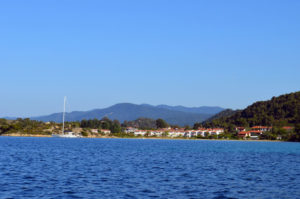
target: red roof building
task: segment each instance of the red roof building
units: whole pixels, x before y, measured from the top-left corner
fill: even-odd
[[[293,127],[289,126],[285,126],[281,128],[285,130],[287,131],[289,131],[293,130]]]
[[[252,130],[265,131],[263,132],[270,131],[272,130],[272,127],[266,126],[254,126],[253,125]]]

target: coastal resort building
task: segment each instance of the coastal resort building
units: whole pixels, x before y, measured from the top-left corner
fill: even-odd
[[[250,131],[242,131],[238,133],[238,137],[240,138],[247,139],[259,139],[259,136],[262,135],[263,132],[261,131],[252,130]]]
[[[105,134],[110,134],[112,132],[110,130],[106,129],[101,129],[101,132]]]
[[[266,126],[253,126],[251,129],[255,131],[258,131],[267,132],[272,130],[272,127]]]
[[[246,128],[244,127],[236,127],[235,129],[238,133],[244,131],[246,131]]]
[[[294,128],[294,127],[289,126],[286,126],[282,127],[282,129],[288,132],[292,131]]]

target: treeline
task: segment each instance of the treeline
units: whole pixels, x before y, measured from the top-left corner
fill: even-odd
[[[82,128],[103,129],[107,129],[111,130],[112,133],[120,133],[122,129],[122,128],[131,127],[148,130],[160,128],[165,128],[169,126],[169,125],[165,120],[161,119],[153,120],[154,119],[144,118],[140,118],[136,120],[132,121],[124,121],[121,125],[118,120],[113,120],[113,121],[106,117],[105,117],[100,120],[97,119],[83,120],[80,123],[80,127]]]
[[[121,133],[121,125],[119,121],[117,120],[113,120],[113,121],[106,117],[104,117],[104,118],[100,120],[96,119],[88,120],[82,120],[80,123],[80,127],[83,128],[101,129],[107,129],[111,131],[113,133]]]
[[[50,130],[51,124],[47,124],[43,122],[39,121],[31,120],[27,118],[25,119],[17,118],[19,119],[13,120],[0,119],[0,135],[3,134],[17,133],[36,134],[51,134]]]
[[[124,121],[122,125],[124,127],[133,127],[145,130],[157,129],[162,128],[166,128],[170,126],[165,120],[161,119],[160,118],[156,120],[148,118],[138,118],[138,119],[131,121]]]
[[[144,118],[136,119],[138,120],[128,122],[126,121],[122,124],[117,120],[111,120],[105,117],[100,120],[96,119],[85,120],[73,122],[65,122],[65,130],[71,131],[75,128],[90,129],[97,129],[101,131],[101,129],[105,129],[109,130],[114,134],[121,133],[124,128],[129,127],[133,127],[143,129],[152,130],[150,129],[165,128],[169,126],[167,122],[162,119],[152,120],[153,119]],[[44,122],[33,120],[28,119],[30,118],[23,119],[19,118],[15,120],[0,119],[0,135],[5,134],[17,133],[32,134],[43,134],[50,135],[53,133],[61,133],[62,124],[53,122]]]

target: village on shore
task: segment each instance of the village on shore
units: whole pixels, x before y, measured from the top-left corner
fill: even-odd
[[[0,119],[0,135],[5,136],[28,136],[43,137],[55,136],[63,134],[71,134],[77,137],[85,137],[104,138],[108,137],[135,138],[167,138],[174,139],[178,138],[187,139],[223,139],[234,140],[238,139],[247,140],[287,140],[286,137],[293,133],[295,129],[293,126],[274,127],[270,126],[234,127],[230,129],[226,128],[218,128],[208,127],[201,125],[196,125],[192,128],[188,126],[184,127],[168,125],[165,121],[158,119],[156,122],[156,128],[140,128],[125,124],[120,124],[117,120],[112,121],[108,119],[98,120],[97,119],[91,120],[83,120],[80,122],[66,122],[65,127],[61,123],[36,121],[22,118],[15,120],[10,120]]]
[[[181,138],[218,139],[226,138],[224,128],[198,128],[197,130],[180,128],[172,128],[170,127],[153,130],[143,130],[138,128],[132,127],[127,127],[122,130],[122,135],[128,135],[125,137],[154,137]],[[273,127],[267,126],[254,126],[250,128],[244,127],[236,127],[235,130],[237,134],[236,139],[253,140],[259,140],[264,135],[268,132],[271,132]],[[95,136],[99,135],[100,136],[111,136],[112,134],[111,130],[107,129],[88,129],[88,135]],[[72,130],[76,134],[81,135],[81,131],[87,132],[81,128],[76,128]],[[281,128],[287,132],[293,131],[293,127],[285,126]],[[276,139],[281,140],[282,138],[279,134]]]

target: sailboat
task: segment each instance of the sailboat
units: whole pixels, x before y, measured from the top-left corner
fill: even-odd
[[[69,131],[65,131],[64,129],[65,127],[64,122],[65,124],[65,117],[66,97],[64,97],[64,107],[63,114],[62,123],[63,121],[62,128],[62,133],[60,134],[52,134],[52,137],[67,138],[76,138],[81,136],[77,135],[73,132]]]

